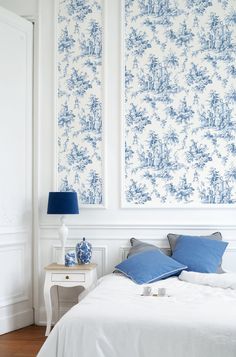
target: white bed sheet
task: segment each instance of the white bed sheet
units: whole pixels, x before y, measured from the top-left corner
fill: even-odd
[[[37,357],[236,357],[236,290],[215,288],[209,286],[197,285],[182,281],[175,277],[151,284],[154,291],[161,287],[166,287],[169,297],[144,297],[140,295],[143,288],[122,275],[112,274],[101,279],[97,287],[67,313],[62,318],[55,326],[39,353]]]

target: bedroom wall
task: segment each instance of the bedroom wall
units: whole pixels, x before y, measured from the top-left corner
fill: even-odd
[[[69,230],[68,248],[73,248],[78,241],[84,236],[93,244],[94,250],[93,260],[97,262],[99,275],[111,272],[115,264],[121,260],[132,236],[157,244],[163,247],[167,246],[166,234],[171,231],[179,233],[207,234],[218,230],[222,232],[224,239],[230,242],[224,261],[225,267],[236,271],[236,239],[235,208],[157,208],[121,208],[121,112],[120,89],[120,67],[121,63],[120,48],[120,0],[104,0],[106,13],[104,26],[105,40],[105,88],[106,98],[105,107],[106,111],[104,136],[105,142],[105,154],[103,158],[105,165],[105,208],[81,208],[80,215],[68,218]],[[36,178],[35,182],[36,200],[35,204],[38,209],[35,214],[36,229],[36,246],[35,299],[36,321],[41,324],[45,322],[45,312],[42,292],[44,277],[44,266],[53,261],[59,244],[57,237],[58,218],[46,215],[47,197],[49,191],[55,190],[57,186],[55,106],[55,86],[54,29],[54,10],[53,1],[39,0],[39,70],[38,93],[38,129],[36,139],[39,145],[36,154]],[[69,306],[70,301],[76,300],[74,294],[68,292],[61,297],[63,306]]]
[[[84,236],[94,245],[94,259],[98,264],[99,275],[111,272],[113,267],[124,255],[129,244],[129,238],[133,236],[153,243],[163,247],[167,246],[166,235],[169,231],[183,233],[206,234],[219,230],[223,233],[224,239],[230,243],[224,258],[224,267],[236,271],[236,239],[235,208],[229,208],[200,208],[196,209],[188,208],[162,208],[155,209],[129,208],[121,209],[121,168],[120,163],[121,145],[121,126],[120,79],[120,16],[120,0],[105,0],[105,8],[106,12],[105,25],[106,44],[105,57],[106,62],[105,71],[106,103],[105,141],[106,145],[104,161],[106,165],[106,177],[105,190],[106,208],[82,208],[79,216],[68,219],[70,227],[68,247],[72,249],[79,240]],[[42,293],[44,277],[44,266],[52,262],[59,243],[57,237],[58,219],[45,215],[48,191],[56,189],[56,164],[55,147],[56,141],[55,122],[54,89],[55,62],[53,50],[54,46],[54,1],[40,0],[39,5],[39,40],[36,35],[36,53],[40,52],[36,57],[35,93],[36,100],[35,111],[35,244],[35,278],[34,301],[36,316],[36,322],[43,324],[45,320],[44,302]],[[27,0],[22,1],[12,0],[0,0],[0,5],[22,16],[37,19],[37,1]],[[62,307],[68,308],[71,302],[76,301],[76,294],[68,291],[61,294]]]

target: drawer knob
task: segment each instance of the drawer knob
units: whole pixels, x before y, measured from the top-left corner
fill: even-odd
[[[68,274],[65,278],[66,279],[68,280],[69,278]]]

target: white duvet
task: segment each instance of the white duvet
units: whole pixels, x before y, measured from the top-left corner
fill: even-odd
[[[37,357],[236,357],[236,290],[216,288],[202,285],[197,285],[182,281],[175,277],[151,284],[154,291],[161,287],[166,287],[168,296],[164,297],[140,296],[143,288],[122,275],[114,274],[102,278],[96,288],[78,304],[71,309],[55,326],[39,353]]]
[[[187,271],[182,271],[178,279],[195,284],[208,285],[212,287],[216,287],[226,289],[230,288],[236,290],[236,273],[213,274],[206,273],[202,273]]]

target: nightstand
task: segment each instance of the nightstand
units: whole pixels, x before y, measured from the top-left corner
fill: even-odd
[[[90,264],[76,265],[71,267],[67,267],[63,265],[59,265],[55,263],[45,266],[46,273],[44,287],[44,296],[46,312],[47,320],[47,326],[45,336],[49,335],[51,329],[52,319],[52,308],[51,295],[50,291],[52,286],[72,287],[81,286],[87,289],[91,288],[95,284],[97,280],[97,273],[96,264]],[[58,310],[59,302],[57,301],[58,306],[56,310],[57,314],[57,320],[59,315]]]

